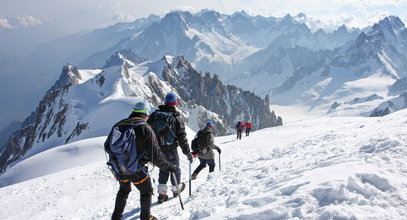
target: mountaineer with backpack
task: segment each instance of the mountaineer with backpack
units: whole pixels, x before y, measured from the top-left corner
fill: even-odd
[[[116,179],[119,181],[120,187],[116,197],[114,210],[112,216],[112,220],[122,219],[122,214],[124,210],[128,196],[131,191],[131,182],[140,192],[140,220],[151,220],[158,219],[150,214],[151,203],[153,191],[151,180],[146,165],[149,162],[158,167],[169,172],[175,172],[177,168],[166,160],[160,149],[155,135],[152,129],[146,122],[150,109],[148,103],[144,102],[139,102],[135,104],[129,117],[120,121],[113,126],[104,145],[105,149],[109,156],[109,160],[108,164]]]
[[[246,132],[246,136],[249,136],[250,132],[252,128],[252,124],[250,122],[246,122],[245,124]]]
[[[221,154],[221,149],[217,146],[214,143],[214,135],[211,129],[215,126],[214,125],[212,121],[208,121],[210,122],[207,122],[205,128],[199,131],[198,132],[195,139],[193,140],[192,147],[193,153],[192,153],[195,158],[198,154],[198,157],[201,163],[199,165],[192,174],[192,180],[196,179],[199,172],[207,166],[205,165],[209,165],[209,172],[213,172],[215,168],[215,156],[213,150],[213,149],[217,150],[218,153]]]
[[[241,139],[242,135],[242,131],[244,130],[244,123],[240,121],[239,120],[235,127],[237,132],[237,139]]]
[[[171,180],[173,196],[177,197],[179,192],[181,192],[185,189],[185,183],[180,183],[181,178],[181,171],[179,167],[179,157],[177,149],[178,145],[181,147],[183,154],[185,154],[190,162],[193,162],[193,157],[190,152],[190,148],[186,137],[185,124],[179,113],[175,107],[178,103],[178,97],[173,93],[168,93],[165,98],[165,105],[158,106],[159,109],[152,113],[147,122],[153,129],[156,135],[162,152],[169,162],[177,167],[175,174],[176,180],[171,176]],[[160,169],[158,183],[159,181],[158,190],[158,203],[160,204],[168,200],[167,189],[167,184],[170,173],[165,169]],[[177,182],[179,185],[175,186]],[[177,190],[178,186],[179,191]]]

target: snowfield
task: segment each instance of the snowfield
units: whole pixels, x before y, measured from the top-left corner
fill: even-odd
[[[263,219],[407,219],[407,110],[403,110],[381,118],[353,117],[336,117],[316,118],[289,122],[282,126],[255,131],[249,136],[236,141],[235,135],[216,138],[215,142],[222,150],[220,171],[218,157],[216,160],[217,166],[214,173],[208,174],[208,168],[204,169],[192,184],[192,196],[188,196],[188,186],[182,194],[185,210],[181,210],[178,199],[172,199],[161,205],[156,204],[157,193],[153,198],[152,214],[161,219],[233,219],[240,220]],[[20,172],[37,173],[38,166],[32,164],[47,163],[42,168],[50,174],[0,188],[0,219],[109,219],[113,208],[118,186],[105,164],[102,145],[104,137],[76,142],[45,151],[20,163]],[[133,187],[124,214],[125,219],[139,219],[139,192]],[[188,167],[186,157],[181,154],[181,162],[184,182],[188,182]],[[0,177],[0,181],[5,184],[11,177],[6,174],[13,171],[14,167]],[[89,163],[84,163],[80,152],[86,153]],[[158,168],[154,168],[151,175],[157,180]],[[73,152],[78,152],[79,161],[70,156]],[[192,170],[198,166],[198,161],[193,161]],[[59,149],[72,153],[64,155]]]

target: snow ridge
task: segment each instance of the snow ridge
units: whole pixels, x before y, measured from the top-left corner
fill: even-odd
[[[339,117],[312,119],[295,122],[282,126],[255,131],[249,136],[237,141],[234,135],[215,138],[215,142],[222,150],[222,170],[217,166],[215,172],[209,174],[205,168],[192,183],[192,196],[188,196],[188,189],[182,194],[185,210],[181,210],[177,199],[171,199],[158,207],[155,196],[153,200],[152,214],[162,219],[326,219],[404,219],[407,206],[406,167],[407,150],[405,148],[407,141],[405,133],[406,125],[407,111],[403,110],[381,118],[351,117]],[[100,146],[92,149],[89,163],[79,166],[73,161],[73,157],[62,157],[57,163],[70,164],[71,169],[66,169],[24,182],[0,188],[1,204],[3,208],[0,214],[0,218],[15,219],[110,219],[118,186],[106,166],[102,146],[104,137],[88,141]],[[45,161],[61,152],[81,152],[90,144],[80,141],[42,153],[27,160],[20,172],[33,172],[29,165]],[[138,218],[140,214],[138,192],[131,192],[124,214],[125,218]],[[181,158],[181,169],[187,174],[188,166],[186,159]],[[157,178],[158,170],[153,168],[152,177]],[[194,136],[194,132],[189,131],[188,137]],[[189,178],[184,173],[183,182]],[[195,160],[193,167],[199,165]]]

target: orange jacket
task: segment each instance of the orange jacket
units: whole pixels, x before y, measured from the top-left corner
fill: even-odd
[[[252,128],[252,124],[250,123],[245,123],[246,128],[247,128],[251,129]]]

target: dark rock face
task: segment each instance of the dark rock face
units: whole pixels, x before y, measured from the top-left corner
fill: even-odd
[[[13,133],[7,142],[3,151],[0,156],[0,172],[4,172],[7,166],[21,158],[37,143],[41,143],[55,134],[59,137],[62,137],[64,132],[63,128],[66,122],[66,114],[68,110],[68,105],[64,101],[64,96],[68,91],[71,86],[77,83],[80,76],[78,69],[69,65],[64,66],[60,77],[54,85],[45,95],[34,112],[24,121],[21,129]],[[78,125],[66,141],[67,142],[74,135],[79,135],[88,125]]]
[[[176,66],[177,69],[182,69],[184,72],[178,76],[171,65],[167,65],[162,74],[164,79],[169,82],[177,90],[184,101],[201,105],[207,109],[220,115],[227,127],[234,129],[234,126],[237,121],[251,121],[254,129],[259,129],[269,127],[282,125],[282,119],[274,114],[274,112],[270,112],[269,105],[269,95],[262,99],[251,92],[243,90],[234,86],[224,85],[218,78],[218,74],[211,77],[209,73],[202,74],[193,69],[191,65],[181,56],[178,59]]]
[[[390,87],[389,91],[395,93],[396,93],[407,90],[407,77],[403,77],[403,78],[396,80],[396,82]]]
[[[192,68],[190,64],[182,57],[176,57],[174,62],[167,61],[162,72],[162,81],[154,74],[149,75],[143,85],[133,79],[127,83],[142,86],[146,86],[153,92],[146,94],[129,91],[129,96],[140,96],[145,98],[155,105],[160,105],[166,94],[165,87],[171,86],[180,96],[182,105],[187,105],[185,109],[195,111],[198,124],[203,124],[208,120],[215,120],[215,131],[217,135],[223,135],[232,132],[237,121],[251,121],[254,129],[259,129],[274,126],[282,125],[282,119],[269,110],[269,96],[262,99],[251,92],[243,90],[234,86],[224,86],[215,74],[212,78],[209,73],[203,75]],[[70,91],[82,80],[80,72],[77,68],[67,65],[63,69],[60,77],[40,102],[36,109],[23,123],[20,129],[12,134],[0,156],[0,172],[4,172],[9,165],[23,158],[36,153],[51,144],[66,144],[93,126],[87,122],[71,119],[72,109],[70,98]],[[132,76],[129,64],[122,61],[118,63],[113,57],[111,62],[119,64],[115,68],[120,69],[126,81]],[[101,88],[106,82],[103,72],[92,79],[96,86]]]
[[[387,115],[391,113],[391,110],[387,107],[384,109],[378,109],[378,108],[374,110],[372,114],[371,113],[370,117],[381,117],[385,115]]]
[[[402,92],[401,94],[396,97],[384,102],[374,109],[370,116],[371,117],[379,117],[407,108],[407,92]]]

